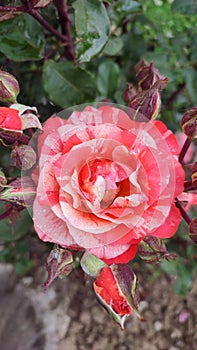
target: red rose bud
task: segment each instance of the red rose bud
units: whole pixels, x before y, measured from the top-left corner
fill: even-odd
[[[0,107],[0,129],[1,129],[9,131],[21,132],[22,128],[22,123],[21,119],[17,110],[13,108],[4,107]]]
[[[4,190],[5,185],[6,187],[7,181],[7,180],[2,170],[0,170],[0,192],[3,188]]]
[[[80,263],[81,266],[84,272],[92,277],[96,278],[99,274],[103,268],[107,266],[104,262],[95,256],[89,253],[90,252],[85,252],[82,257]]]
[[[11,165],[14,166],[18,167],[19,169],[22,168],[22,170],[26,170],[31,169],[36,162],[36,158],[37,158],[36,154],[34,150],[31,146],[27,145],[16,145],[14,149],[12,150],[11,155]]]
[[[47,265],[48,277],[45,283],[44,284],[44,289],[46,290],[53,281],[57,278],[63,279],[65,277],[70,274],[73,268],[73,259],[72,255],[70,251],[62,248],[60,248],[55,244],[54,248],[53,249],[50,253],[47,259]]]
[[[164,243],[163,240],[156,237],[152,237],[148,236],[150,237],[145,237],[143,241],[142,240],[138,246],[138,254],[140,258],[144,261],[148,263],[156,263],[160,261],[162,259],[172,260],[176,259],[176,254],[173,254],[168,252]]]
[[[125,102],[128,103],[131,101],[136,94],[137,93],[136,89],[132,83],[128,83],[127,86],[127,87],[123,93],[122,97]]]
[[[42,130],[42,126],[38,118],[39,118],[38,112],[36,107],[32,107],[20,104],[14,104],[10,107],[18,110],[22,123],[22,130],[28,129],[31,128],[37,128],[41,130]]]
[[[12,75],[4,71],[0,70],[0,101],[3,102],[10,102],[15,103],[20,90],[19,87],[19,85],[15,77]]]
[[[161,106],[161,101],[160,94],[157,88],[152,88],[152,89],[145,91],[137,93],[132,99],[129,104],[129,107],[135,110],[136,110],[136,115],[134,119],[137,120],[138,118],[138,113],[142,114],[143,115],[149,120],[157,118],[160,112]]]
[[[162,75],[159,71],[159,70],[154,67],[154,63],[152,61],[149,65],[148,62],[143,59],[135,66],[135,69],[136,75],[138,82],[138,89],[142,91],[143,90],[147,90],[151,88],[156,84],[154,83],[161,83],[161,89],[162,89],[167,85],[168,81],[168,79]]]
[[[181,124],[183,131],[189,138],[189,139],[193,139],[197,137],[197,106],[189,110],[183,115],[182,119]]]
[[[196,244],[197,244],[197,218],[196,218],[192,220],[189,226],[190,233],[189,235],[192,241]]]
[[[97,279],[94,283],[94,290],[99,300],[109,313],[112,318],[118,323],[119,323],[122,329],[124,328],[124,323],[127,317],[131,315],[133,310],[141,320],[143,320],[142,316],[138,313],[139,292],[137,278],[129,266],[120,264],[115,264],[103,268]]]
[[[5,189],[1,192],[0,193],[0,200],[4,201],[25,207],[31,206],[33,203],[36,193],[36,187],[34,182],[30,178],[26,176],[27,177],[22,177],[18,178],[7,185]]]
[[[193,186],[197,188],[197,162],[195,162],[192,169],[192,176],[191,174],[192,182]]]

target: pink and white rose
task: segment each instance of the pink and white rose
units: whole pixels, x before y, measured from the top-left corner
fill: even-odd
[[[169,129],[160,121],[139,122],[131,119],[123,110],[110,106],[103,106],[98,109],[88,106],[81,112],[76,111],[72,113],[68,120],[58,117],[51,117],[44,125],[44,133],[40,136],[38,145],[39,161],[37,179],[37,192],[33,208],[33,218],[36,231],[42,240],[56,243],[61,246],[76,250],[88,251],[109,264],[116,263],[127,263],[135,256],[138,244],[145,236],[153,236],[161,238],[168,238],[175,234],[180,222],[180,214],[174,203],[174,199],[183,191],[184,173],[182,168],[178,161],[179,147],[175,137]]]

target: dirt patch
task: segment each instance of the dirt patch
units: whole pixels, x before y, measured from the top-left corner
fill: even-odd
[[[73,274],[64,281],[55,281],[44,295],[42,284],[45,277],[44,269],[40,268],[35,278],[31,276],[19,280],[15,275],[10,265],[0,265],[0,350],[7,350],[117,350],[197,350],[197,278],[194,284],[192,291],[184,297],[175,295],[173,289],[173,282],[165,274],[150,281],[143,275],[143,288],[141,292],[142,299],[140,305],[140,309],[147,321],[141,322],[133,316],[127,319],[124,331],[112,320],[104,309],[100,306],[93,293],[91,283],[84,286],[77,275]]]

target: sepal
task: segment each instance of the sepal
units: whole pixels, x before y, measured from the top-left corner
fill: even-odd
[[[95,278],[98,277],[98,276],[102,269],[103,268],[107,266],[108,265],[95,256],[86,251],[83,255],[80,261],[80,265],[81,265],[83,271],[90,276]]]
[[[141,259],[147,263],[157,263],[161,260],[163,259],[170,260],[175,260],[177,255],[173,253],[169,253],[165,245],[163,240],[156,237],[150,236],[149,237],[145,237],[140,243],[138,246],[138,255]]]

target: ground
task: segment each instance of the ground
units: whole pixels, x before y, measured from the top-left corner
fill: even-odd
[[[74,273],[64,280],[56,280],[44,294],[42,284],[46,276],[44,266],[38,267],[36,273],[20,278],[16,276],[11,265],[0,264],[0,350],[109,350],[197,350],[197,279],[195,280],[192,291],[183,297],[175,295],[173,288],[174,280],[163,274],[151,280],[145,272],[141,277],[141,298],[140,309],[147,322],[142,322],[132,316],[127,320],[124,331],[111,319],[105,310],[101,307],[96,299],[90,282],[84,285],[79,275]]]

